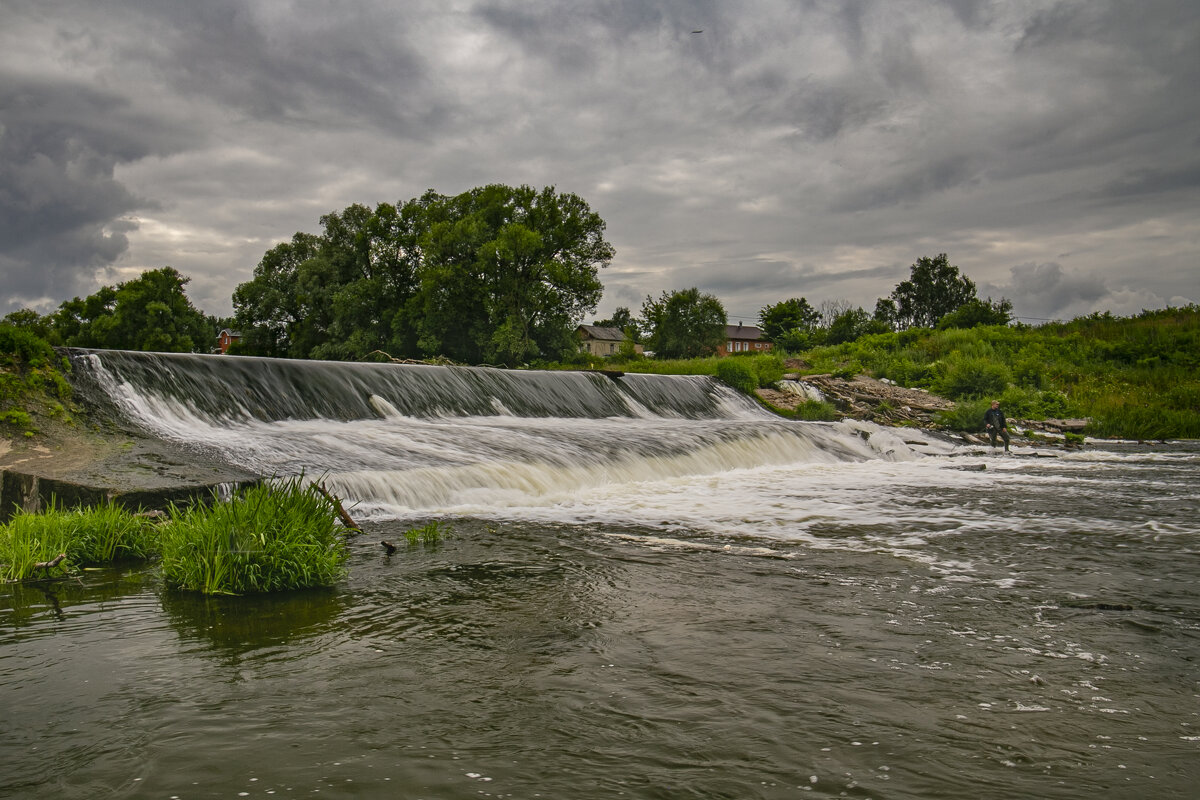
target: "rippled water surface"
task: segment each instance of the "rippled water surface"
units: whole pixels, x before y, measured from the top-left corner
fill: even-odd
[[[349,579],[334,589],[263,598],[203,598],[164,591],[153,567],[87,572],[82,580],[0,588],[0,796],[28,798],[146,797],[665,798],[989,798],[1194,797],[1200,780],[1200,448],[1097,445],[1078,453],[1024,451],[1010,458],[959,452],[904,460],[767,462],[700,480],[680,472],[607,487],[525,493],[493,508],[459,497],[445,542],[384,554],[379,539],[397,540],[417,518],[374,522],[354,542]]]

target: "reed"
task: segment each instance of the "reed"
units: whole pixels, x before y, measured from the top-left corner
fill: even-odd
[[[250,488],[231,500],[208,507],[172,508],[172,518],[162,531],[162,569],[164,581],[171,587],[211,594],[252,594],[330,585],[344,577],[347,552],[336,505],[300,477]]]
[[[432,544],[442,541],[449,533],[449,527],[434,519],[423,526],[407,530],[404,535],[409,544],[413,546],[420,544]]]
[[[157,531],[153,523],[123,508],[110,504],[78,509],[62,509],[52,503],[48,510],[38,513],[19,511],[0,531],[0,578],[9,581],[20,581],[35,575],[33,565],[53,560],[59,553],[67,556],[59,566],[66,572],[75,567],[109,564],[124,560],[143,560],[151,558],[157,550]]]

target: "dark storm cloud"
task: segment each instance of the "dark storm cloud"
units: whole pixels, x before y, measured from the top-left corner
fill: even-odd
[[[980,285],[1008,290],[1022,314],[1050,316],[1108,302],[1121,309],[1195,295],[1195,208],[1200,199],[1200,5],[1182,0],[1001,3],[994,0],[429,0],[319,4],[296,1],[8,0],[0,40],[0,87],[24,87],[41,116],[7,98],[0,137],[0,262],[9,304],[13,295],[58,301],[78,291],[70,276],[103,280],[170,263],[194,278],[188,290],[205,310],[228,314],[230,293],[269,247],[347,204],[405,200],[430,188],[452,194],[489,182],[545,184],[582,195],[604,218],[618,257],[601,275],[607,291],[598,315],[666,289],[700,286],[742,312],[797,295],[870,306],[907,274],[906,264],[944,250]]]
[[[0,76],[0,272],[10,306],[48,296],[62,296],[90,286],[93,270],[112,263],[126,250],[131,225],[120,218],[153,203],[135,196],[113,176],[115,166],[181,147],[190,138],[132,110],[124,99],[109,92],[74,83],[40,80],[9,74]]]
[[[424,124],[445,111],[427,88],[425,64],[408,46],[405,6],[376,8],[354,4],[306,7],[275,6],[279,13],[271,15],[271,6],[250,4],[234,0],[206,0],[202,2],[170,3],[146,2],[137,9],[138,23],[152,34],[125,42],[119,55],[161,75],[182,96],[207,97],[259,120],[308,124],[369,123],[405,135],[420,135]]]

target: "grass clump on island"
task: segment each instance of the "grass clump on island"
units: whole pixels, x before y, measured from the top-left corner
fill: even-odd
[[[418,544],[436,544],[444,540],[450,533],[449,526],[437,520],[433,520],[422,526],[405,530],[404,535],[409,545],[414,546]]]
[[[346,529],[339,525],[339,511],[333,499],[298,477],[293,479],[250,487],[231,499],[184,508],[174,507],[167,521],[160,524],[115,505],[70,510],[53,507],[42,513],[18,512],[9,523],[0,527],[0,580],[15,581],[72,573],[81,567],[160,557],[163,579],[169,588],[213,594],[246,594],[281,591],[331,585],[346,576]]]
[[[344,529],[338,523],[339,513],[334,503],[314,486],[297,477],[282,482],[253,486],[232,499],[206,507],[173,508],[170,521],[161,530],[162,573],[167,586],[211,594],[252,594],[331,585],[344,577],[347,552]]]
[[[48,575],[53,571],[68,573],[77,568],[152,558],[158,549],[158,532],[153,522],[114,505],[106,504],[90,508],[62,509],[52,505],[46,512],[34,513],[20,511],[6,524],[0,527],[0,580],[12,582]]]

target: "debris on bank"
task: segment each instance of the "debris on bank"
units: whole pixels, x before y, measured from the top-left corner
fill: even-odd
[[[833,405],[843,417],[869,421],[888,426],[904,425],[925,428],[937,427],[933,420],[933,414],[954,408],[954,402],[920,389],[909,389],[888,381],[861,375],[848,379],[828,374],[806,375],[788,374],[773,388],[759,389],[757,393],[760,399],[776,408],[792,411],[806,401],[823,400]]]

